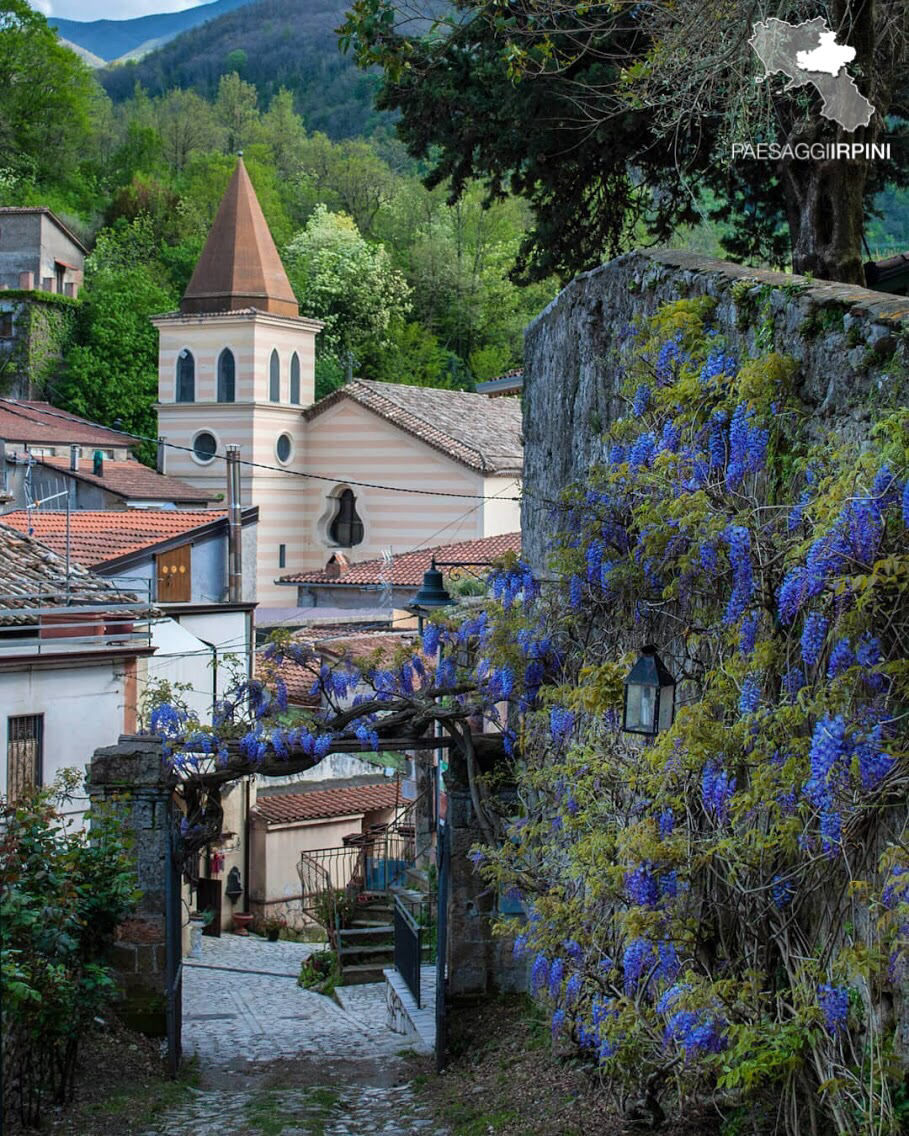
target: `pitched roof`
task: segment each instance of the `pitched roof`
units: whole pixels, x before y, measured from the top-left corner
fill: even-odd
[[[226,512],[129,509],[124,511],[102,510],[73,510],[69,517],[71,559],[88,567],[93,567],[143,549],[158,545],[176,537],[189,536],[197,529],[227,517]],[[65,556],[67,520],[66,512],[33,511],[18,510],[2,515],[2,522],[38,540],[61,556]]]
[[[320,636],[314,643],[315,650],[322,654],[341,660],[361,661],[369,658],[378,652],[381,659],[385,659],[406,644],[415,643],[415,634],[377,631],[342,634],[328,638]]]
[[[393,558],[389,583],[396,587],[419,587],[433,559],[440,561],[455,560],[479,566],[512,551],[519,554],[521,550],[521,532],[515,532],[412,551]],[[325,586],[366,586],[389,582],[389,566],[383,558],[352,564],[340,577],[336,572],[321,570],[299,573],[282,577],[280,582],[291,584],[317,584]]]
[[[103,474],[100,478],[92,472],[93,464],[91,460],[80,460],[78,470],[71,470],[68,457],[44,457],[35,460],[41,464],[93,485],[101,487],[113,494],[127,500],[152,500],[173,502],[179,504],[203,505],[214,499],[212,495],[177,478],[160,474],[135,460],[118,461],[106,459],[103,464]]]
[[[16,207],[0,207],[0,216],[4,215],[40,214],[48,216],[56,225],[86,256],[88,251],[82,242],[60,219],[48,206]]]
[[[291,793],[260,795],[254,808],[270,825],[322,819],[395,807],[399,800],[399,790],[395,781],[387,781],[382,783]]]
[[[523,367],[518,367],[505,372],[493,379],[477,384],[477,392],[488,396],[500,394],[520,393],[523,389]]]
[[[28,616],[4,616],[3,609],[62,606],[65,592],[71,606],[111,603],[137,603],[137,595],[122,592],[108,581],[77,564],[72,564],[67,579],[65,559],[33,538],[23,534],[13,527],[0,523],[0,624],[21,624],[30,622]]]
[[[476,393],[357,379],[345,385],[304,412],[305,417],[311,420],[344,398],[351,399],[455,460],[486,474],[521,474],[523,465],[522,414],[520,404],[514,400],[494,399]]]
[[[42,401],[23,401],[0,397],[0,440],[28,443],[71,444],[125,448],[135,446],[135,440],[129,435],[94,424]]]
[[[284,316],[298,316],[299,308],[241,156],[238,161],[195,269],[181,302],[181,311],[185,314],[224,312],[250,307]]]

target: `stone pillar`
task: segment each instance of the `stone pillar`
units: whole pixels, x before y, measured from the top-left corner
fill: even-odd
[[[137,887],[143,892],[134,913],[119,927],[112,955],[122,993],[120,1014],[129,1026],[152,1036],[166,1036],[166,898],[169,863],[169,831],[171,802],[175,780],[163,763],[160,741],[146,736],[120,736],[119,745],[97,749],[88,768],[87,788],[93,806],[104,805],[122,817],[132,835]]]
[[[497,907],[497,894],[485,882],[469,857],[470,848],[485,841],[474,812],[469,790],[449,787],[447,821],[451,844],[448,938],[448,988],[450,997],[454,999],[497,993],[526,992],[526,965],[514,959],[512,940],[508,937],[493,936],[492,927]]]

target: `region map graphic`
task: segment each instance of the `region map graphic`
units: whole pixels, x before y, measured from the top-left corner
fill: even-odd
[[[859,91],[854,80],[844,68],[855,58],[855,49],[836,42],[836,35],[821,16],[798,24],[793,24],[773,18],[753,24],[753,35],[748,41],[765,67],[764,80],[779,71],[789,77],[786,91],[812,84],[823,99],[821,114],[851,132],[862,126],[867,126],[875,108]]]

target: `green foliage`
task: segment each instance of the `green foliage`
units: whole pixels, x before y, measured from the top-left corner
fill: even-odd
[[[47,1102],[61,1103],[71,1096],[80,1039],[93,1020],[109,1006],[116,989],[106,958],[117,927],[133,908],[136,899],[134,870],[123,833],[111,818],[96,810],[91,819],[91,833],[68,828],[57,808],[53,792],[46,790],[26,794],[14,803],[5,803],[0,814],[3,835],[0,844],[0,945],[4,1015],[4,1073],[8,1080],[5,1087],[25,1123],[36,1124]]]
[[[287,246],[285,259],[288,273],[300,303],[301,313],[323,321],[325,326],[317,342],[318,351],[343,358],[350,352],[356,357],[369,348],[385,346],[393,317],[407,313],[410,305],[410,291],[401,274],[393,267],[387,251],[381,246],[371,246],[362,237],[352,219],[344,214],[334,214],[319,204],[305,227]]]
[[[56,387],[54,402],[75,413],[112,426],[118,419],[124,430],[153,438],[157,432],[153,409],[158,387],[158,354],[157,331],[149,321],[151,316],[174,309],[176,297],[153,264],[144,259],[148,226],[138,221],[101,240],[96,261],[90,260],[78,318],[75,340],[66,353],[64,374]],[[150,461],[154,458],[147,444],[143,456]]]
[[[0,6],[0,153],[4,167],[25,182],[64,185],[69,183],[81,161],[88,157],[92,148],[92,118],[98,90],[89,68],[70,50],[61,45],[44,17],[22,0],[4,0]]]
[[[334,950],[322,950],[313,952],[302,963],[298,984],[305,989],[314,990],[327,996],[331,996],[340,979],[340,971],[338,958]]]

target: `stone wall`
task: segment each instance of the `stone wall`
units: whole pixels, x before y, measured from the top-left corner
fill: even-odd
[[[92,805],[104,804],[122,816],[131,834],[136,868],[136,887],[142,891],[135,912],[118,929],[112,957],[122,994],[121,1015],[130,1026],[153,1036],[164,1036],[166,1028],[166,933],[165,922],[169,837],[174,780],[164,767],[160,743],[149,737],[121,737],[119,745],[96,750],[91,763],[87,783]]]
[[[633,252],[575,278],[526,330],[523,403],[525,451],[522,521],[524,554],[538,570],[544,567],[549,503],[603,455],[602,433],[625,409],[618,395],[622,380],[614,361],[618,337],[633,319],[652,315],[663,303],[708,294],[717,299],[715,322],[741,359],[773,349],[799,360],[799,390],[818,440],[835,433],[839,440],[866,440],[873,407],[894,397],[895,388],[907,385],[909,299],[775,272],[751,269],[685,252]]]

